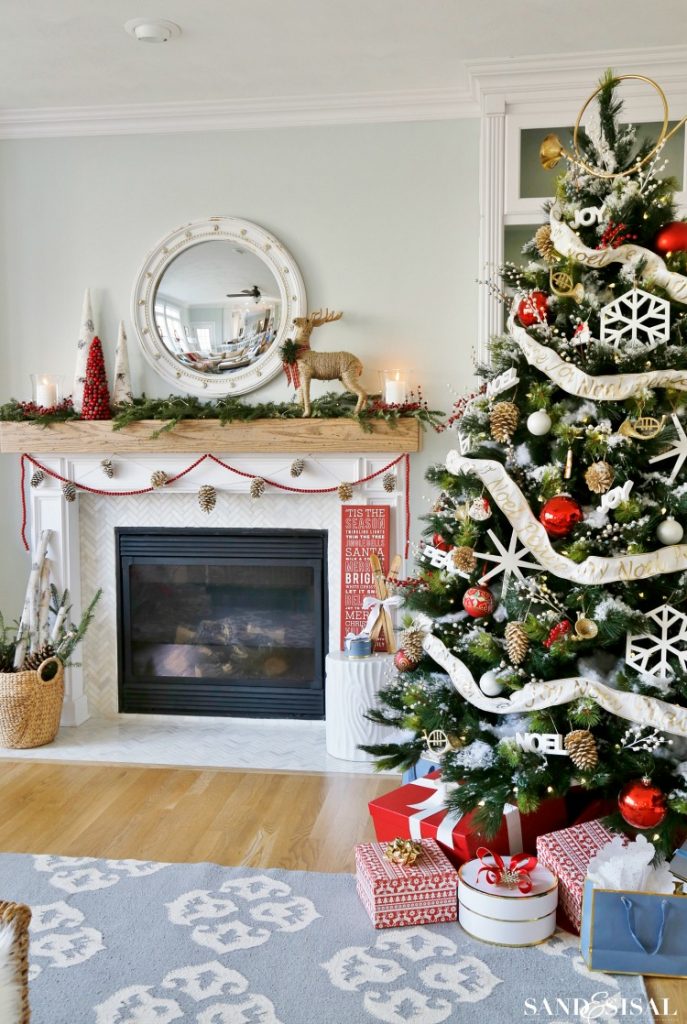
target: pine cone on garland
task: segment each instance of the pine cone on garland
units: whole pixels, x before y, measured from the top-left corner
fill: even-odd
[[[530,647],[530,642],[524,630],[522,623],[515,621],[507,623],[505,630],[505,636],[506,648],[509,658],[514,665],[520,665],[524,660]]]
[[[470,574],[476,569],[477,561],[473,549],[468,546],[460,546],[453,549],[451,553],[451,559],[455,568],[462,572]]]
[[[353,495],[353,485],[347,482],[342,482],[338,488],[338,495],[341,502],[345,502],[350,500]]]
[[[490,427],[492,436],[494,440],[501,443],[505,443],[509,442],[518,425],[519,417],[519,412],[516,406],[512,402],[504,401],[495,404],[492,408],[490,414]]]
[[[559,256],[551,240],[551,230],[549,224],[540,227],[535,234],[534,241],[536,248],[546,263],[550,264],[554,264],[558,262]]]
[[[260,477],[255,477],[251,480],[250,489],[250,497],[253,499],[258,499],[262,497],[265,491],[266,487],[264,479]]]
[[[392,472],[388,472],[383,475],[382,480],[384,490],[388,493],[393,493],[396,489],[396,475]]]
[[[296,478],[300,477],[305,467],[305,460],[302,458],[296,458],[292,463],[290,469],[290,474],[292,478]]]
[[[168,480],[168,474],[163,470],[157,470],[152,473],[150,480],[151,486],[156,489],[164,487]]]
[[[114,467],[111,458],[106,458],[101,461],[101,468],[104,474],[108,479],[112,479],[115,474]]]
[[[595,738],[589,730],[576,730],[565,736],[564,745],[574,765],[579,769],[583,771],[591,770],[597,766],[599,760],[597,747]]]
[[[425,633],[420,629],[414,627],[410,627],[403,632],[400,639],[400,647],[410,659],[417,663],[421,660],[424,654],[424,643]]]
[[[45,474],[42,469],[37,469],[31,477],[30,482],[30,486],[33,488],[37,488],[45,479]]]
[[[74,483],[70,481],[65,481],[62,486],[62,491],[65,501],[71,503],[75,501],[77,492]]]
[[[56,652],[52,644],[48,642],[42,646],[39,650],[26,656],[21,669],[23,671],[36,671],[45,660],[55,656]]]
[[[585,481],[590,491],[596,494],[605,494],[610,488],[614,479],[614,470],[606,461],[599,461],[589,466],[585,473]]]
[[[198,503],[201,510],[208,514],[213,511],[216,505],[216,497],[217,497],[215,488],[211,485],[206,484],[201,486],[198,493]]]

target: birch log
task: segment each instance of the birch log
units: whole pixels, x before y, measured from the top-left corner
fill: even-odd
[[[67,615],[67,606],[63,603],[60,607],[57,613],[50,637],[50,640],[53,646],[57,644],[60,637],[60,633]]]
[[[29,648],[32,652],[37,649],[38,627],[42,571],[47,554],[48,545],[52,536],[52,530],[46,530],[42,532],[29,577],[27,592],[28,606],[28,619],[25,625],[28,636]]]
[[[49,619],[50,617],[50,601],[51,597],[50,588],[51,565],[50,560],[46,558],[42,567],[40,579],[40,592],[38,614],[38,621],[37,634],[35,642],[35,649],[39,650],[49,641],[50,633]]]

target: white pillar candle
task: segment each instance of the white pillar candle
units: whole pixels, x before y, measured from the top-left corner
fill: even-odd
[[[386,404],[400,404],[404,403],[406,395],[406,381],[400,378],[400,374],[397,374],[395,379],[385,381],[385,400]]]
[[[36,390],[36,405],[46,408],[51,408],[57,405],[57,384],[48,381],[42,380],[37,383]]]

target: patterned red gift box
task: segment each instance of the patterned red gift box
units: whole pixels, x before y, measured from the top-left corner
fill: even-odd
[[[521,814],[516,807],[508,804],[498,833],[488,838],[474,825],[475,812],[464,813],[446,810],[447,787],[441,782],[441,773],[436,771],[398,788],[370,802],[369,806],[378,842],[392,841],[396,837],[416,839],[435,839],[456,867],[474,858],[478,847],[485,845],[493,852],[501,854],[512,854],[534,849],[537,836],[563,828],[568,822],[565,802],[561,797],[544,801],[538,810],[529,814]]]
[[[614,834],[598,820],[592,820],[539,837],[536,846],[539,862],[557,875],[559,880],[559,908],[565,916],[564,920],[559,917],[559,923],[570,928],[579,933],[581,921],[584,884],[589,863],[599,850],[614,838]]]
[[[435,841],[422,841],[422,852],[413,865],[403,866],[390,862],[385,855],[386,844],[370,843],[357,845],[355,849],[357,892],[376,929],[457,921],[457,893],[458,873]]]

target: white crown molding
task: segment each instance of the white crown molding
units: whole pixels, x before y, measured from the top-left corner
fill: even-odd
[[[505,99],[509,111],[534,111],[550,106],[560,107],[569,101],[577,109],[592,90],[596,81],[608,67],[620,74],[641,74],[656,80],[670,93],[669,100],[676,104],[687,96],[687,45],[638,49],[585,51],[581,53],[547,54],[507,60],[477,60],[467,62],[466,66],[473,93],[482,110],[499,98]],[[638,83],[628,87],[633,95],[645,97],[647,86]]]
[[[11,109],[0,110],[0,139],[232,131],[312,126],[453,120],[477,117],[484,113],[495,113],[500,105],[509,112],[540,112],[569,105],[575,112],[602,72],[610,66],[620,73],[639,73],[657,79],[669,94],[671,106],[678,117],[687,101],[687,46],[669,46],[645,49],[607,50],[470,61],[466,62],[467,84],[464,88],[309,96],[266,97],[240,100]]]
[[[231,101],[186,102],[50,108],[12,109],[0,110],[0,139],[135,134],[155,134],[229,130],[234,131],[273,128],[447,120],[479,116],[479,107],[471,91],[456,89],[429,89],[412,92],[358,93],[311,97],[270,97]]]

